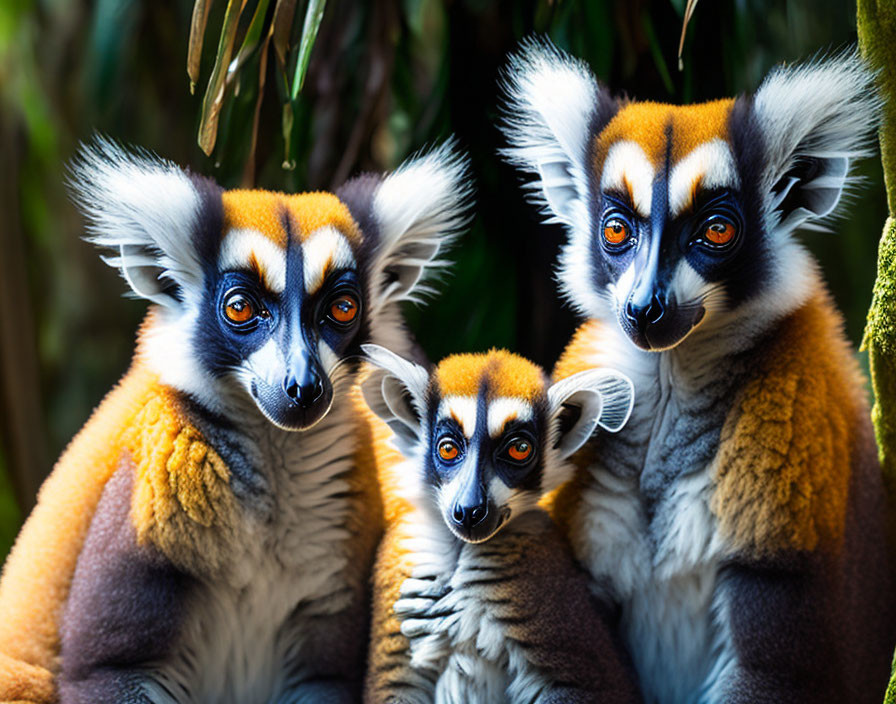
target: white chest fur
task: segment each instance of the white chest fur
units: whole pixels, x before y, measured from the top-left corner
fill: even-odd
[[[295,663],[295,654],[306,646],[308,619],[338,612],[347,606],[348,590],[340,588],[348,558],[345,545],[351,538],[344,524],[349,507],[345,474],[353,467],[353,444],[349,434],[348,410],[335,407],[317,427],[306,433],[285,433],[269,425],[256,434],[255,460],[268,488],[263,500],[243,507],[242,521],[237,525],[239,549],[226,573],[203,581],[191,601],[187,621],[176,651],[165,661],[145,688],[153,702],[214,702],[239,704],[289,701],[290,678],[301,679],[304,673]]]
[[[590,468],[591,484],[584,492],[571,537],[575,551],[599,584],[605,585],[622,606],[621,628],[632,655],[647,702],[675,703],[713,701],[712,685],[732,658],[718,609],[717,574],[723,549],[709,505],[711,486],[711,466],[718,442],[718,410],[707,400],[714,382],[709,378],[677,378],[673,363],[656,355],[618,355],[606,351],[596,356],[596,364],[620,368],[631,376],[636,386],[636,408],[626,428],[616,437],[602,437],[598,462]]]
[[[440,704],[466,704],[470,702],[533,702],[546,684],[539,674],[526,666],[524,655],[512,641],[507,639],[490,603],[490,586],[501,579],[503,566],[497,547],[513,530],[513,524],[484,545],[460,544],[437,519],[427,516],[421,511],[410,518],[414,529],[407,547],[413,551],[416,567],[402,588],[402,597],[394,606],[403,619],[402,631],[409,636],[412,667],[428,674],[433,689],[422,698]]]

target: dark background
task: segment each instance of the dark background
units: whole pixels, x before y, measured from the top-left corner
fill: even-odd
[[[499,160],[497,72],[520,38],[537,31],[585,60],[614,91],[642,99],[689,103],[754,90],[770,66],[840,49],[855,42],[855,5],[841,0],[705,0],[697,5],[684,48],[684,71],[678,71],[677,52],[686,0],[562,0],[527,2],[480,0],[328,1],[302,92],[292,103],[292,128],[283,129],[283,107],[288,91],[282,68],[264,46],[253,52],[226,94],[215,151],[208,158],[197,145],[203,95],[214,63],[227,1],[212,4],[196,93],[190,93],[186,62],[192,7],[190,0],[5,0],[0,3],[0,441],[0,560],[34,500],[35,491],[62,449],[127,366],[145,303],[121,297],[126,286],[80,238],[83,222],[68,201],[63,184],[66,165],[78,143],[97,130],[123,142],[143,146],[230,186],[249,185],[287,191],[333,188],[357,171],[392,169],[411,153],[452,133],[472,155],[477,191],[476,220],[454,253],[456,264],[441,293],[428,307],[407,311],[413,329],[431,358],[493,346],[508,347],[550,367],[569,338],[576,321],[556,296],[551,272],[563,231],[539,224],[535,210],[523,200],[519,176]],[[831,234],[805,234],[846,317],[848,335],[858,346],[874,278],[877,241],[886,213],[880,163],[871,158],[859,166],[867,181]],[[292,66],[306,9],[298,1],[287,65]],[[248,0],[239,17],[238,48],[259,0]],[[257,143],[251,139],[257,107]]]

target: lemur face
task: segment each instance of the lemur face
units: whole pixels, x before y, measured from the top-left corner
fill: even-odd
[[[505,351],[450,356],[441,362],[432,374],[378,346],[364,345],[369,360],[383,371],[370,377],[362,387],[369,406],[394,429],[399,449],[410,459],[409,480],[456,537],[471,544],[488,540],[513,518],[534,508],[541,497],[570,477],[571,469],[564,460],[584,443],[598,426],[615,433],[627,420],[633,401],[632,383],[621,374],[607,370],[589,370],[550,385],[538,365]]]
[[[377,341],[404,346],[398,304],[427,293],[426,276],[447,263],[441,254],[465,221],[469,200],[465,161],[450,145],[413,159],[388,176],[366,175],[350,181],[337,192],[290,195],[265,191],[227,190],[146,153],[131,154],[100,138],[83,148],[73,170],[74,192],[90,220],[94,242],[117,253],[106,261],[119,268],[135,293],[157,304],[141,335],[139,356],[159,373],[161,381],[189,394],[212,410],[243,420],[246,401],[255,405],[263,417],[284,430],[305,430],[317,424],[354,379],[362,341]]]
[[[776,69],[753,96],[682,107],[616,99],[601,86],[584,64],[546,44],[527,42],[505,74],[508,97],[505,131],[512,145],[505,155],[538,178],[530,185],[553,221],[565,223],[571,237],[562,254],[558,279],[567,298],[583,315],[616,321],[635,347],[656,352],[679,346],[697,327],[710,328],[739,320],[778,317],[799,306],[808,294],[813,264],[790,233],[832,213],[849,181],[849,163],[868,149],[879,107],[872,76],[854,53],[802,67]]]
[[[728,137],[728,123],[734,100],[695,106],[676,107],[644,103],[631,104],[621,109],[593,141],[590,252],[592,260],[592,288],[607,293],[620,326],[636,346],[646,350],[660,350],[676,346],[703,320],[713,292],[724,290],[730,306],[751,295],[753,285],[760,277],[765,239],[755,217],[755,204],[745,198],[732,144]],[[743,236],[748,223],[754,237]]]
[[[348,209],[337,197],[327,194],[282,195],[264,192],[236,191],[222,194],[224,233],[217,256],[217,265],[208,272],[196,345],[204,365],[212,375],[235,375],[265,416],[276,425],[290,430],[312,427],[328,410],[333,398],[333,376],[340,366],[356,358],[368,301],[366,274],[357,264],[362,255],[363,236]]]
[[[544,377],[540,369],[522,358],[505,352],[491,352],[485,355],[456,355],[443,360],[436,370],[429,389],[427,414],[430,430],[425,449],[425,481],[435,492],[438,507],[445,522],[456,536],[468,542],[482,542],[496,533],[512,515],[532,508],[540,496],[544,463],[551,453],[544,453],[547,440],[547,406]]]

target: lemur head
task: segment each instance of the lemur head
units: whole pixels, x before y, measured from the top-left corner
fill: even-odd
[[[583,315],[616,320],[633,344],[647,351],[677,347],[693,330],[758,315],[773,318],[797,308],[807,295],[814,264],[791,234],[797,227],[811,227],[833,212],[850,180],[850,163],[867,152],[880,106],[871,74],[854,52],[803,66],[775,68],[754,95],[694,105],[677,106],[613,98],[583,63],[547,45],[531,41],[512,59],[503,84],[508,94],[506,130],[511,146],[505,154],[521,168],[538,176],[532,188],[552,221],[563,223],[571,236],[560,261],[559,278],[565,296]]]
[[[212,182],[144,152],[129,153],[99,138],[82,149],[73,167],[73,190],[89,220],[93,242],[114,252],[106,261],[119,269],[135,294],[157,304],[143,332],[139,352],[157,371],[163,381],[192,395],[216,412],[251,399],[266,419],[285,430],[309,429],[329,411],[337,385],[350,382],[364,341],[403,345],[398,304],[427,292],[426,276],[447,263],[439,256],[464,222],[470,190],[466,180],[466,163],[451,144],[410,160],[389,176],[360,176],[336,192],[289,195],[265,191],[224,191]]]
[[[377,345],[364,345],[369,360],[382,371],[371,375],[362,386],[368,406],[392,427],[399,448],[415,467],[409,481],[423,488],[424,502],[436,507],[444,522],[458,538],[471,543],[486,541],[512,518],[534,508],[541,497],[571,477],[571,467],[564,461],[588,439],[597,427],[616,433],[626,423],[633,404],[633,388],[629,378],[612,370],[590,369],[550,385],[540,367],[507,351],[449,356],[431,373]]]

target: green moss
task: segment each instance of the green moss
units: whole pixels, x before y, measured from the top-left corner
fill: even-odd
[[[879,246],[877,275],[863,342],[868,352],[875,399],[872,415],[884,479],[891,497],[896,497],[896,384],[896,219],[896,85],[896,4],[889,0],[859,0],[857,4],[857,26],[861,50],[864,56],[877,71],[881,97],[885,100],[879,134],[890,218],[886,222]],[[885,704],[896,704],[896,656],[885,698]]]
[[[882,159],[887,190],[890,215],[896,214],[896,98],[896,26],[896,4],[889,0],[859,0],[857,4],[857,27],[860,46],[863,54],[879,72],[879,83],[882,95],[885,99],[880,137]]]

